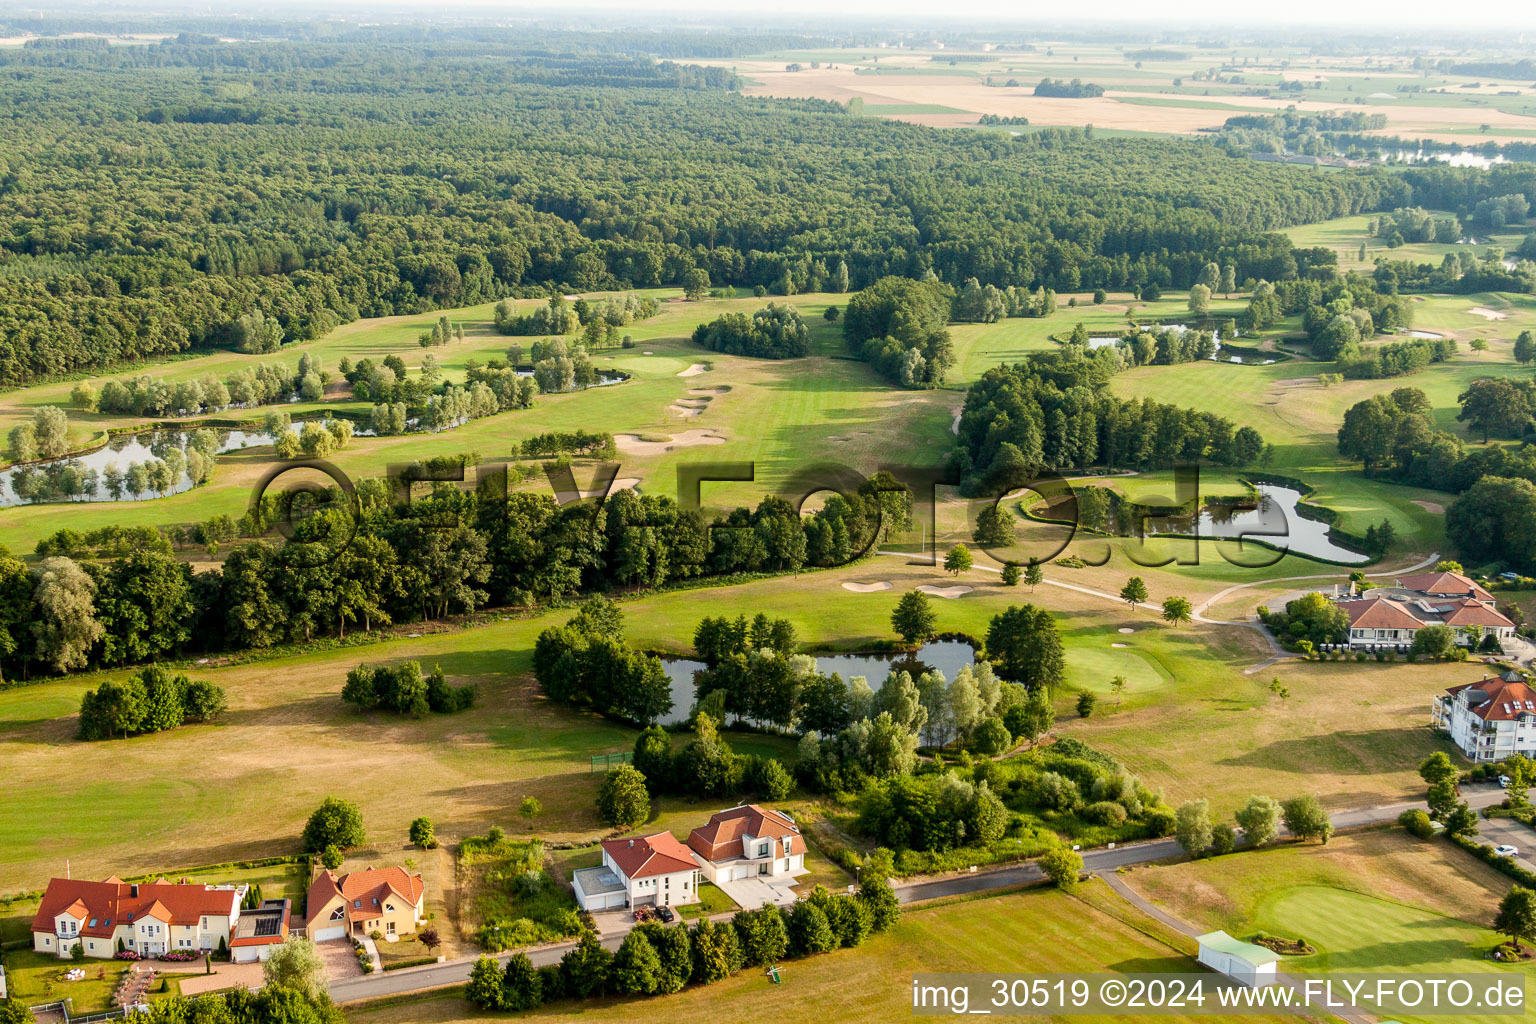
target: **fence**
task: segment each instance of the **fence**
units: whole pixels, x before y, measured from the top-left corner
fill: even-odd
[[[633,750],[612,753],[592,756],[590,760],[590,772],[605,771],[617,764],[632,764]]]

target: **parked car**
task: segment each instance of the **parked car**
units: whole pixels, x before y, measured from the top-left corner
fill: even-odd
[[[1509,776],[1501,774],[1498,778],[1498,782],[1501,788],[1508,788],[1511,780]]]
[[[1496,855],[1507,857],[1513,857],[1518,855],[1519,851],[1517,847],[1510,845],[1501,845],[1496,847],[1494,851]]]
[[[675,917],[674,913],[668,906],[662,906],[656,909],[656,914],[663,923],[671,923]]]

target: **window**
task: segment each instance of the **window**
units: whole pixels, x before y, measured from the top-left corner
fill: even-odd
[[[759,845],[757,855],[759,857],[765,857],[769,855],[769,843],[765,842]]]
[[[361,900],[354,900],[353,905],[355,909],[360,909],[362,905]]]
[[[396,930],[396,924],[393,920],[387,923],[387,932],[390,934],[395,934]]]
[[[330,917],[330,921],[338,921],[343,919],[345,912],[345,908],[339,905],[332,913]]]

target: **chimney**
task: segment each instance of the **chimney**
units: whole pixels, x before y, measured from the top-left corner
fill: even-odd
[[[633,848],[634,844],[634,840],[630,839],[628,842],[628,848]]]

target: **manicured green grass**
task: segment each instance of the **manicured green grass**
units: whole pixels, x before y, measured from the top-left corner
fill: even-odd
[[[1494,971],[1531,976],[1533,967],[1501,965],[1483,957],[1501,939],[1489,928],[1498,899],[1509,888],[1509,880],[1444,841],[1421,842],[1396,829],[1380,828],[1339,836],[1326,846],[1285,844],[1256,853],[1135,869],[1127,878],[1132,886],[1168,905],[1170,910],[1201,927],[1222,928],[1245,939],[1259,932],[1309,941],[1318,951],[1308,956],[1283,958],[1281,969],[1290,972],[1408,973],[1423,976]],[[1525,1019],[1509,1015],[1460,1019],[1512,1021]]]
[[[1134,650],[1090,646],[1086,644],[1073,646],[1068,654],[1068,680],[1072,685],[1106,695],[1112,695],[1112,682],[1115,677],[1123,677],[1126,682],[1124,692],[1128,694],[1141,693],[1160,688],[1172,682],[1172,675],[1159,664],[1142,653]],[[1108,642],[1120,643],[1132,641],[1131,635]]]
[[[894,928],[859,947],[782,964],[782,984],[775,985],[758,970],[747,970],[708,987],[691,987],[676,995],[639,1001],[623,999],[555,1003],[530,1015],[542,1020],[631,1021],[638,1018],[722,1022],[740,1019],[743,1005],[767,1019],[804,1019],[807,1015],[841,1024],[871,1024],[902,1018],[912,1013],[911,976],[927,972],[1193,972],[1193,957],[1146,934],[1144,926],[1158,934],[1154,923],[1133,914],[1122,903],[1110,914],[1098,908],[1101,895],[1113,904],[1114,896],[1095,892],[1080,900],[1053,890],[1039,890],[930,908],[908,909]],[[348,1010],[350,1024],[444,1024],[490,1018],[472,1008],[454,991]],[[1172,1015],[1161,1019],[1173,1022],[1201,1019]]]
[[[123,961],[88,958],[79,962],[43,954],[29,948],[6,952],[6,978],[10,998],[24,1005],[35,1005],[69,999],[72,1014],[79,1015],[113,1009],[111,998],[127,965]],[[75,982],[64,979],[66,972],[77,967],[86,971],[86,977]]]
[[[1439,265],[1447,253],[1466,251],[1480,259],[1489,246],[1501,247],[1512,256],[1527,232],[1519,229],[1491,232],[1475,229],[1470,233],[1480,244],[1470,245],[1445,242],[1410,243],[1394,248],[1387,245],[1384,239],[1367,234],[1372,215],[1361,214],[1293,228],[1286,232],[1296,245],[1302,247],[1323,246],[1337,250],[1342,269],[1372,269],[1377,258]],[[1367,258],[1363,264],[1358,260],[1358,248],[1363,241],[1367,247]]]
[[[700,902],[693,904],[688,904],[676,908],[681,916],[686,919],[706,917],[739,909],[737,904],[722,890],[712,883],[702,882],[699,888]]]

